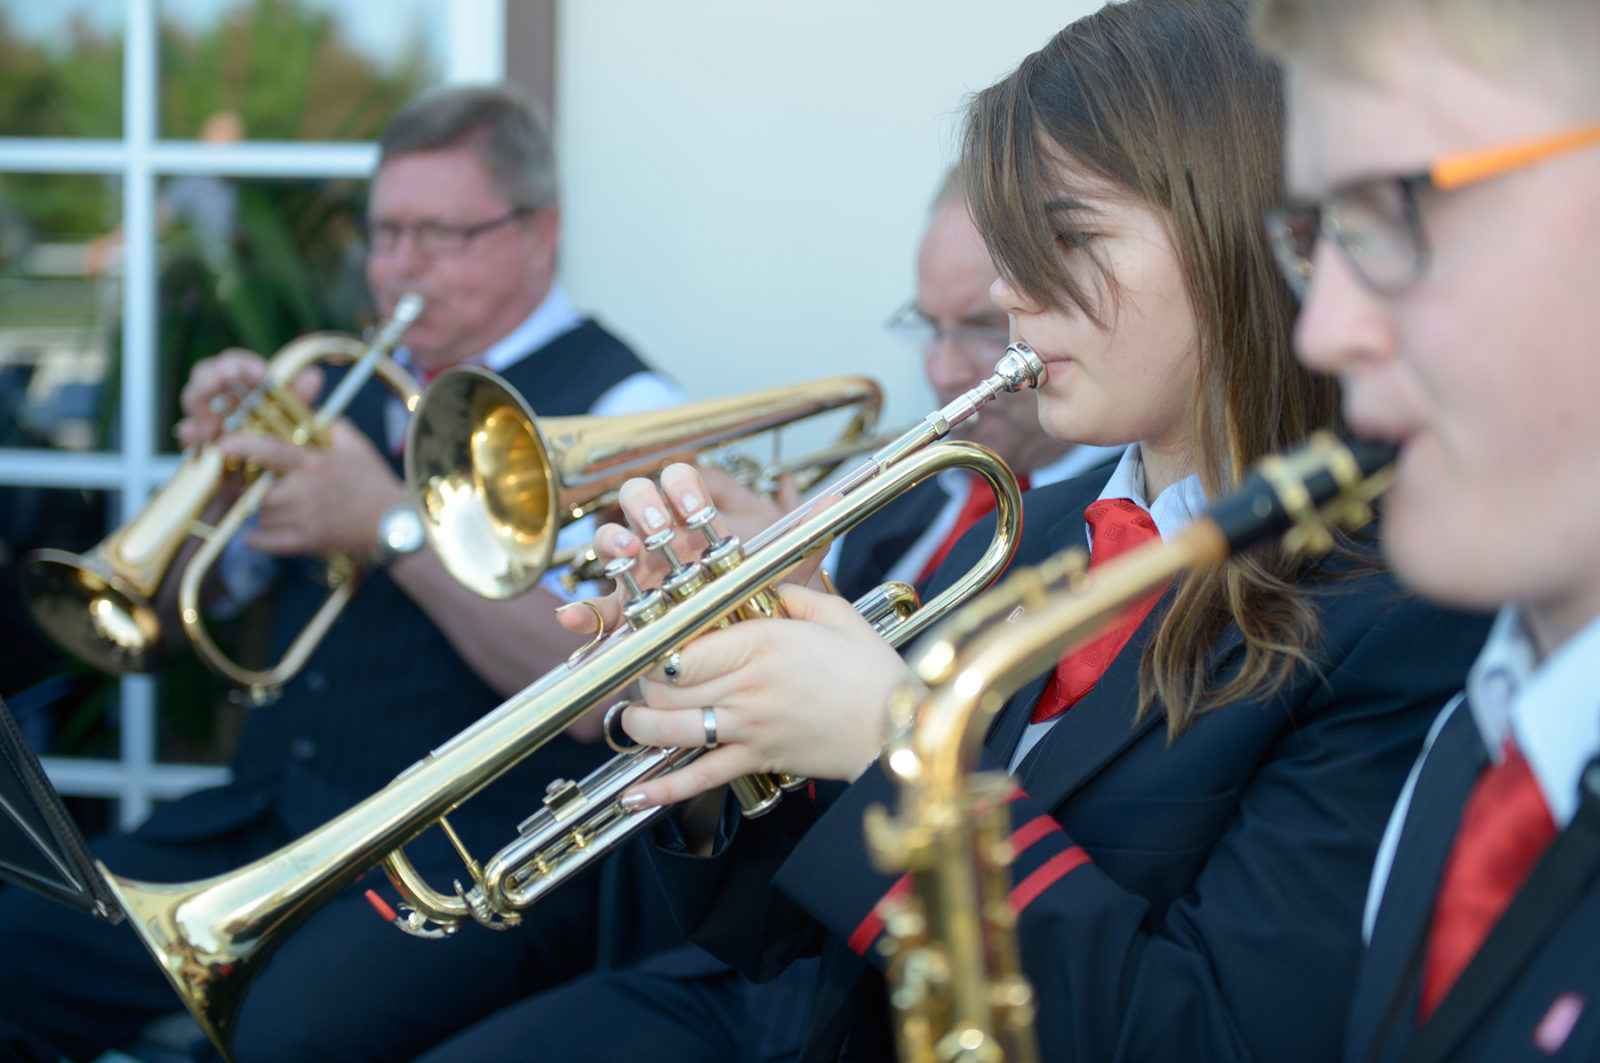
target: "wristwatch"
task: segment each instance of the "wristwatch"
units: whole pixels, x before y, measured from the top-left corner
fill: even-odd
[[[424,545],[426,537],[422,521],[412,505],[402,504],[385,512],[378,522],[376,545],[368,560],[371,565],[383,566],[414,552]]]

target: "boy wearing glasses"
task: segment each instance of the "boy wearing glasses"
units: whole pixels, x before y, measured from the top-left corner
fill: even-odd
[[[1289,89],[1288,181],[1291,205],[1268,221],[1281,263],[1303,298],[1296,343],[1306,364],[1341,377],[1346,417],[1359,434],[1400,444],[1397,478],[1387,500],[1383,547],[1397,574],[1415,589],[1452,605],[1501,611],[1462,695],[1443,713],[1400,799],[1376,862],[1365,920],[1369,948],[1354,996],[1345,1055],[1348,1061],[1596,1059],[1600,1047],[1600,709],[1600,415],[1600,103],[1600,6],[1589,0],[1262,0],[1257,36],[1286,66]]]

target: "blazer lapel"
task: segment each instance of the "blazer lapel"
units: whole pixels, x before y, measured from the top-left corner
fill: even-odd
[[[1138,697],[1138,671],[1144,648],[1165,608],[1159,604],[1110,664],[1104,676],[1076,705],[1067,710],[1025,759],[1018,772],[1022,785],[1043,808],[1054,808],[1160,720],[1158,713],[1134,726]],[[1030,720],[1033,708],[1052,675],[1047,671],[1020,689],[992,727],[986,745],[1008,763]],[[1087,545],[1081,506],[1072,506],[1044,531],[1049,554]]]
[[[1030,720],[1032,709],[1053,673],[1047,671],[1035,677],[1017,691],[991,724],[984,744],[1003,761],[1008,762]],[[1038,564],[1046,558],[1075,546],[1087,551],[1087,542],[1082,510],[1094,496],[1086,493],[1081,500],[1073,499],[1063,505],[1054,520],[1044,528],[1044,548],[1029,549],[1024,557],[1021,550],[1008,571],[1020,566]],[[1097,482],[1095,488],[1097,492],[1104,485]]]
[[[1439,886],[1465,802],[1488,760],[1471,713],[1463,703],[1445,724],[1431,749],[1413,793],[1373,928],[1372,937],[1352,1001],[1349,1045],[1352,1059],[1359,1048],[1362,1059],[1375,1059],[1397,1029],[1414,1028],[1424,950]]]
[[[1056,808],[1131,745],[1165,720],[1159,711],[1134,724],[1138,703],[1138,672],[1144,649],[1164,610],[1155,609],[1113,660],[1099,682],[1075,705],[1066,711],[1024,760],[1018,773],[1024,789],[1044,808]]]

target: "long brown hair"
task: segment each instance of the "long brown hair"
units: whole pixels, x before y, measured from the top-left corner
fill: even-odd
[[[1262,226],[1263,214],[1281,194],[1282,85],[1274,66],[1254,54],[1248,33],[1248,0],[1126,0],[1070,24],[1002,81],[978,94],[967,113],[962,168],[975,219],[1003,275],[1031,300],[1094,315],[1097,301],[1065,268],[1045,204],[1063,193],[1063,163],[1126,190],[1164,218],[1183,272],[1199,335],[1196,385],[1191,408],[1193,461],[1209,498],[1233,488],[1254,461],[1338,420],[1334,383],[1305,372],[1291,356],[1293,297],[1278,275]],[[1318,633],[1315,613],[1292,585],[1302,572],[1275,551],[1237,557],[1219,569],[1183,580],[1141,663],[1141,717],[1159,700],[1166,705],[1170,738],[1178,736],[1200,712],[1281,687],[1308,657]],[[1244,664],[1226,684],[1212,688],[1207,675],[1208,655],[1230,621],[1237,623],[1246,640]],[[1105,276],[1106,288],[1115,294],[1115,276]]]

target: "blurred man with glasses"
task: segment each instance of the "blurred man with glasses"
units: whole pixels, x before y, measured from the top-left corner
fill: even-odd
[[[266,557],[275,587],[272,660],[327,592],[301,569],[332,550],[377,560],[324,642],[275,703],[252,712],[233,756],[231,783],[164,805],[133,834],[95,840],[93,850],[116,873],[155,882],[189,881],[236,869],[305,834],[371,794],[559,661],[580,642],[553,619],[562,598],[544,587],[510,601],[488,602],[456,583],[419,535],[399,471],[407,412],[380,384],[371,383],[333,425],[328,448],[295,447],[277,438],[230,436],[221,443],[227,453],[279,472],[245,544]],[[416,291],[427,303],[396,357],[425,384],[436,372],[468,362],[502,373],[541,415],[624,413],[677,401],[679,393],[601,326],[573,309],[555,275],[560,219],[554,156],[544,124],[522,96],[503,87],[455,87],[428,93],[401,110],[380,137],[380,161],[370,190],[368,279],[381,316],[389,317],[402,294]],[[404,1060],[506,1002],[589,969],[596,958],[598,900],[593,878],[565,886],[508,933],[468,923],[448,941],[419,940],[380,919],[362,894],[371,885],[392,904],[399,900],[381,878],[371,876],[318,910],[288,938],[246,996],[233,1051],[238,1063],[316,1059]],[[52,1043],[46,1050],[0,1030],[0,1058],[88,1059],[135,1036],[150,1019],[181,1007],[161,971],[129,928],[103,925],[17,889],[0,894],[0,1028],[9,1021]],[[478,859],[504,846],[556,777],[579,778],[610,753],[561,735],[451,815],[451,826]],[[196,365],[183,395],[182,442],[217,438],[228,400],[258,383],[265,363],[255,353],[229,351]],[[460,859],[434,829],[407,847],[407,854],[437,890],[464,876]],[[233,598],[251,594],[253,562],[233,556],[223,577]],[[308,373],[295,386],[310,401],[336,374]]]
[[[1305,364],[1340,377],[1346,419],[1357,434],[1399,445],[1396,479],[1385,499],[1383,549],[1397,576],[1418,592],[1454,606],[1500,612],[1462,693],[1441,715],[1395,809],[1374,867],[1364,927],[1369,946],[1354,992],[1344,1058],[1354,1063],[1600,1059],[1600,587],[1600,76],[1600,5],[1588,0],[1262,0],[1257,35],[1288,72],[1288,206],[1267,220],[1282,267],[1303,301],[1295,341]]]
[[[936,194],[916,257],[916,295],[889,319],[888,328],[921,355],[925,374],[942,406],[989,376],[1008,344],[1008,317],[991,302],[989,290],[999,275],[970,217],[957,172],[950,171]],[[992,493],[980,479],[962,470],[948,470],[901,497],[845,536],[833,565],[835,582],[841,594],[853,599],[887,578],[921,584],[960,536],[993,508]],[[1036,399],[1029,393],[996,401],[952,431],[952,437],[984,445],[999,454],[1027,489],[1071,478],[1117,456],[1122,448],[1076,447],[1054,439],[1039,426]]]

